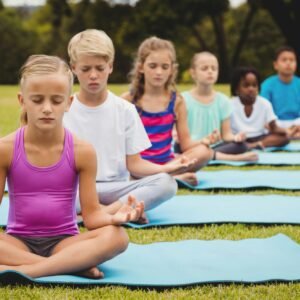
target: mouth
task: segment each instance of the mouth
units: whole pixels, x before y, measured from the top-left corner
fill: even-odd
[[[44,122],[49,122],[54,121],[54,118],[40,118],[39,120],[43,121]]]
[[[91,83],[87,85],[90,87],[93,88],[99,87],[99,84],[97,83]]]

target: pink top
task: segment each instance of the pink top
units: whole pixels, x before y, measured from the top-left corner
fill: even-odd
[[[73,138],[71,133],[65,129],[64,149],[60,159],[57,163],[48,167],[40,167],[34,166],[27,161],[24,145],[24,126],[17,131],[16,135],[12,162],[7,176],[10,202],[7,231],[7,233],[33,237],[48,237],[67,234],[70,235],[75,235],[79,233],[76,218],[75,200],[77,191],[78,181],[78,175],[75,164]]]

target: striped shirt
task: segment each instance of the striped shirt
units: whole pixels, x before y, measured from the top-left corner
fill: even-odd
[[[174,158],[174,154],[172,150],[172,131],[176,118],[174,108],[176,97],[176,92],[173,92],[168,106],[165,111],[153,113],[144,111],[141,107],[136,106],[144,126],[152,145],[151,147],[141,153],[142,158],[143,158],[157,164],[164,164],[168,162]]]

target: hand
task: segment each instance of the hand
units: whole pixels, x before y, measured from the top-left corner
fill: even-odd
[[[143,201],[137,202],[136,198],[134,196],[130,195],[129,194],[127,202],[123,204],[122,205],[116,212],[116,213],[112,215],[112,223],[115,225],[121,225],[121,224],[133,221],[137,221],[141,219],[144,212],[144,203]]]
[[[242,142],[246,140],[246,134],[243,132],[239,132],[238,134],[234,135],[234,142]]]
[[[201,139],[201,143],[206,144],[204,145],[208,146],[212,145],[220,141],[221,140],[221,136],[219,130],[215,129],[214,131],[205,137]]]
[[[184,173],[193,165],[198,161],[196,159],[192,159],[192,160],[188,158],[184,155],[180,155],[179,157],[164,165],[164,170],[166,173],[173,174],[179,174]]]

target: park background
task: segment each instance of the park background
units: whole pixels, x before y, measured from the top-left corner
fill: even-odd
[[[153,35],[173,41],[176,47],[179,66],[178,83],[186,83],[190,81],[188,72],[191,56],[196,52],[206,50],[210,51],[217,55],[220,63],[220,71],[219,82],[228,84],[233,69],[239,65],[250,65],[255,67],[260,71],[263,78],[273,73],[272,62],[275,50],[280,46],[287,44],[295,48],[299,58],[300,52],[300,40],[297,32],[300,27],[300,1],[294,0],[250,0],[246,1],[208,0],[182,0],[178,1],[168,0],[80,0],[51,0],[43,1],[44,5],[38,6],[31,5],[31,0],[23,1],[23,6],[8,6],[22,2],[15,0],[0,0],[0,57],[1,61],[0,76],[0,84],[15,84],[18,80],[18,72],[19,68],[30,54],[42,53],[60,56],[67,59],[67,44],[71,36],[78,32],[88,28],[95,28],[104,30],[113,40],[116,50],[116,56],[113,75],[109,78],[111,83],[127,83],[127,75],[131,68],[138,45],[146,38]],[[230,4],[244,3],[238,6]]]
[[[272,64],[273,57],[276,47],[287,44],[293,46],[299,54],[300,4],[300,0],[255,0],[243,1],[242,5],[232,7],[232,2],[224,0],[140,0],[134,4],[129,1],[84,0],[80,1],[48,0],[41,6],[32,6],[29,0],[22,6],[9,6],[14,0],[0,2],[0,136],[10,133],[19,126],[19,108],[17,100],[19,69],[29,54],[42,53],[57,55],[67,59],[66,49],[69,38],[74,34],[87,28],[97,28],[106,31],[113,39],[116,49],[116,58],[109,88],[118,95],[128,89],[127,75],[132,65],[134,55],[139,44],[144,38],[154,35],[172,40],[176,47],[180,69],[177,88],[181,91],[190,87],[191,82],[188,73],[190,58],[195,51],[209,50],[216,54],[220,62],[221,72],[217,89],[229,95],[229,84],[231,71],[238,65],[249,65],[257,67],[263,78],[273,73]],[[122,287],[96,287],[88,289],[70,287],[0,286],[0,299],[146,299],[300,299],[300,283],[267,283],[265,284],[242,285],[236,284],[202,285],[194,287],[171,289],[160,291],[142,289],[134,290]],[[300,226],[284,225],[269,225],[225,224],[221,225],[187,226],[175,226],[142,230],[127,229],[131,242],[143,244],[164,241],[174,241],[188,239],[200,239],[204,240],[221,239],[235,240],[247,238],[269,237],[278,233],[283,233],[300,243]],[[300,192],[265,190],[250,192],[259,195],[280,194],[300,196]],[[205,170],[216,171],[235,167],[207,167]],[[276,169],[300,171],[299,167],[277,167]],[[221,192],[225,194],[243,194],[243,190]],[[262,169],[273,167],[244,167],[244,169]],[[194,192],[194,194],[208,195],[214,192]],[[181,190],[178,194],[191,194],[189,190]],[[79,88],[75,84],[74,91]]]

